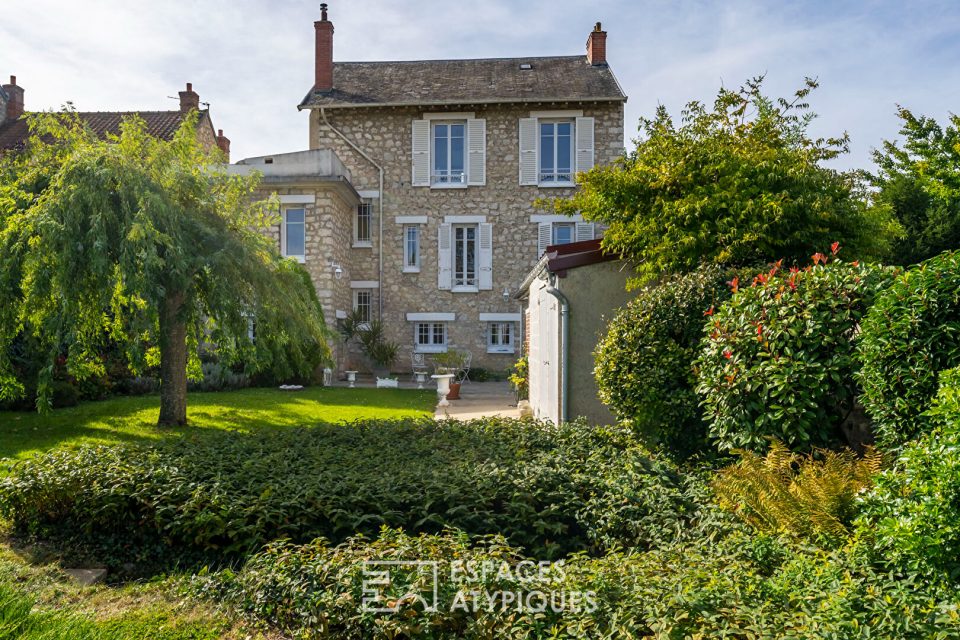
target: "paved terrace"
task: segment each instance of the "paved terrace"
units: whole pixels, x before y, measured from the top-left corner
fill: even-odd
[[[519,418],[519,412],[515,393],[509,382],[504,381],[488,382],[476,382],[470,381],[462,385],[459,400],[451,400],[449,407],[436,409],[435,418],[439,420],[449,418],[463,420],[486,417],[500,417]],[[369,375],[358,375],[354,386],[358,388],[375,388],[375,380]],[[412,381],[410,375],[400,377],[399,389],[417,389],[417,383]],[[436,386],[432,380],[424,385],[424,389],[436,393]],[[347,381],[334,381],[334,386],[343,387],[348,386]]]

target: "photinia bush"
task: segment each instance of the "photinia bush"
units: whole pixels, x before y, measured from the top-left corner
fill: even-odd
[[[928,430],[931,424],[929,416],[924,415],[936,393],[939,372],[960,365],[960,250],[941,254],[900,275],[878,299],[864,321],[858,348],[861,365],[859,381],[863,389],[863,404],[874,421],[879,443],[886,446],[896,446]]]
[[[839,261],[818,253],[806,269],[781,270],[778,263],[744,287],[736,278],[730,282],[734,295],[706,321],[704,347],[697,361],[697,390],[702,396],[710,436],[723,449],[764,449],[773,437],[796,449],[836,442],[841,425],[854,409],[857,390],[854,378],[856,367],[854,338],[872,300],[894,275],[889,269]],[[851,444],[862,445],[858,434],[847,433]],[[835,242],[832,249],[835,256],[839,248]]]

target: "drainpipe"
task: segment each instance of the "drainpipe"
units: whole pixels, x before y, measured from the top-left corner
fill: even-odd
[[[324,107],[320,107],[320,115],[325,125],[372,165],[377,169],[379,174],[378,221],[378,281],[379,285],[378,292],[378,319],[382,324],[383,316],[383,299],[384,295],[383,276],[383,211],[384,189],[384,169],[363,150],[329,122]]]
[[[569,333],[569,302],[565,295],[555,287],[557,280],[556,274],[550,274],[545,292],[556,298],[560,306],[560,330],[561,335],[560,354],[560,411],[559,422],[564,424],[568,419],[568,377]]]

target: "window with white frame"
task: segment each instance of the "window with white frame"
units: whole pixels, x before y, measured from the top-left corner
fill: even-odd
[[[552,240],[551,244],[556,245],[573,243],[576,240],[575,225],[574,223],[552,223]]]
[[[416,322],[414,325],[414,339],[415,351],[425,353],[431,353],[445,352],[447,349],[447,327],[445,322]]]
[[[354,245],[363,247],[372,246],[372,205],[368,202],[362,202],[357,206],[354,224]]]
[[[367,289],[355,289],[353,292],[353,310],[357,317],[357,320],[363,323],[369,323],[372,319],[372,291]]]
[[[466,183],[465,161],[466,137],[466,121],[432,121],[432,154],[431,185],[460,185]]]
[[[478,287],[477,269],[478,245],[478,234],[479,226],[475,224],[454,224],[453,229],[453,288],[468,288],[473,289]]]
[[[296,259],[301,262],[305,262],[305,208],[285,208],[283,212],[281,230],[281,243],[282,255]]]
[[[514,341],[515,335],[514,322],[490,322],[488,325],[487,338],[488,336],[488,353],[515,353]]]
[[[539,125],[539,182],[544,184],[572,183],[574,172],[574,120],[540,120]]]
[[[403,250],[404,248],[403,269],[404,272],[420,272],[420,229],[418,225],[411,224],[403,226]]]

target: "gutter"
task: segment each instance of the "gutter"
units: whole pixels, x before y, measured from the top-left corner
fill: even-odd
[[[319,105],[309,103],[313,93],[307,95],[297,107],[298,110],[311,109],[331,109],[407,107],[446,106],[471,105],[520,104],[584,103],[582,104],[616,102],[627,103],[627,96],[583,97],[520,98],[516,99],[463,99],[443,101],[408,102],[382,102],[350,103]]]
[[[378,321],[382,323],[383,317],[383,223],[384,179],[384,169],[363,150],[329,122],[324,107],[320,107],[320,115],[325,125],[378,170],[379,175],[378,220],[378,251],[377,255],[378,261]]]
[[[559,423],[565,423],[568,419],[568,385],[569,327],[569,301],[561,291],[555,287],[557,279],[556,274],[550,274],[545,292],[556,298],[560,306],[560,341],[560,377],[559,402],[560,406]]]

